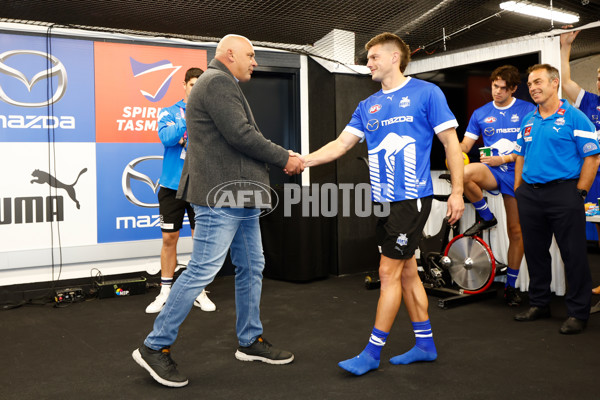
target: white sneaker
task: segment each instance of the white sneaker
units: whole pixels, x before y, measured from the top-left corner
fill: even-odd
[[[151,304],[146,308],[145,313],[157,313],[161,311],[165,304],[169,295],[171,288],[170,286],[162,286],[159,294]]]
[[[209,293],[205,290],[203,290],[199,296],[198,296],[194,302],[194,306],[199,307],[204,311],[207,312],[211,312],[216,310],[216,305],[208,298],[207,293]]]

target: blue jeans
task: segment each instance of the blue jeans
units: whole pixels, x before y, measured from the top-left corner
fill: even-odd
[[[179,327],[191,309],[196,298],[208,284],[212,282],[223,264],[229,249],[235,269],[236,328],[239,344],[245,347],[251,345],[263,332],[260,317],[260,301],[262,286],[262,272],[264,268],[264,258],[258,218],[260,214],[260,209],[242,208],[212,208],[192,204],[195,212],[196,227],[194,232],[192,256],[187,268],[177,279],[173,285],[166,304],[154,322],[153,330],[143,343],[150,348],[156,350],[172,345],[176,339]]]

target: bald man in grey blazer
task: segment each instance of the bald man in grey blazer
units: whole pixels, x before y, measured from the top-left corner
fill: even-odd
[[[189,384],[187,378],[180,374],[170,356],[170,346],[174,343],[180,326],[192,307],[194,300],[214,278],[222,266],[229,249],[236,269],[235,285],[236,301],[236,328],[239,345],[234,357],[243,361],[260,361],[272,364],[287,364],[293,361],[294,355],[288,351],[277,349],[264,339],[259,307],[261,294],[264,259],[258,219],[262,208],[270,206],[268,188],[269,180],[267,163],[282,168],[288,175],[303,172],[304,164],[302,157],[264,138],[257,126],[248,103],[237,82],[248,82],[256,65],[254,47],[247,38],[236,35],[226,35],[218,44],[215,57],[196,83],[189,97],[186,114],[189,144],[177,195],[193,205],[196,216],[192,257],[186,269],[175,282],[165,306],[155,321],[153,330],[146,338],[143,345],[132,353],[135,361],[149,372],[156,381],[166,386],[179,387]]]

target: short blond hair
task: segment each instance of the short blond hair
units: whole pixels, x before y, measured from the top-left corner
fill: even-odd
[[[408,45],[398,36],[392,33],[388,32],[384,32],[372,38],[365,46],[365,48],[367,51],[371,48],[376,45],[383,44],[391,44],[399,50],[401,54],[400,65],[400,70],[403,74],[407,66],[410,61],[410,49]]]

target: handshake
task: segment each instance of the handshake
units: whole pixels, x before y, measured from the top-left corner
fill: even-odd
[[[290,156],[286,165],[283,171],[288,175],[292,175],[299,174],[303,172],[306,166],[304,157],[302,155],[291,150],[288,150]]]

